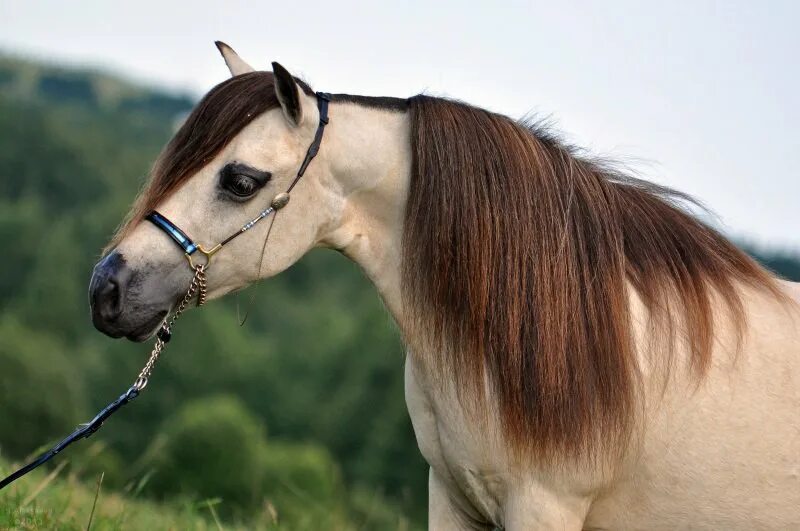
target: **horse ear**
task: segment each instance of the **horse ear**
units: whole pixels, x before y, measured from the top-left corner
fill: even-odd
[[[255,69],[242,59],[238,55],[232,48],[222,41],[215,41],[215,43],[230,71],[232,76],[235,76],[255,71]]]
[[[298,125],[302,122],[303,116],[303,112],[300,94],[300,88],[291,74],[283,66],[276,62],[272,63],[275,80],[275,89],[277,98],[288,121],[294,125]]]

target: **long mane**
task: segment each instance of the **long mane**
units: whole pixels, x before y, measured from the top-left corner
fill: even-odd
[[[628,289],[635,290],[664,336],[685,343],[698,376],[708,368],[714,336],[713,298],[719,298],[739,331],[746,323],[739,286],[746,285],[777,292],[773,277],[721,235],[678,206],[682,195],[580,157],[555,139],[531,126],[459,102],[419,95],[408,100],[413,160],[404,230],[402,274],[405,313],[414,336],[424,337],[427,360],[438,375],[454,382],[461,398],[473,404],[485,404],[486,381],[499,411],[505,435],[519,455],[557,456],[594,454],[599,448],[623,448],[628,440],[634,416],[638,372]]]

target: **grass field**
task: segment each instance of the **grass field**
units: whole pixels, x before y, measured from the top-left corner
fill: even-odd
[[[127,493],[111,493],[103,490],[101,482],[102,474],[98,476],[96,485],[90,486],[80,482],[74,472],[67,473],[69,459],[62,459],[52,470],[36,471],[0,492],[0,530],[13,529],[28,530],[32,529],[85,530],[90,528],[94,530],[152,530],[156,529],[197,530],[235,529],[236,527],[224,526],[217,520],[215,506],[220,500],[187,501],[162,504],[138,499],[137,494],[142,485],[131,485]],[[240,527],[280,528],[267,520]],[[0,464],[0,471],[4,477],[11,471],[11,465],[3,460]]]
[[[232,520],[219,517],[224,511],[224,501],[218,498],[206,499],[181,499],[159,502],[147,499],[140,494],[147,482],[147,476],[126,486],[121,492],[112,492],[103,486],[102,472],[93,480],[88,480],[81,466],[65,455],[59,457],[54,467],[34,471],[0,492],[0,530],[45,530],[146,531],[161,530],[230,531],[254,529],[272,531],[307,531],[323,529],[335,531],[353,531],[375,529],[410,531],[415,528],[406,519],[384,511],[368,495],[361,498],[362,509],[358,515],[348,514],[322,506],[304,496],[304,510],[292,514],[289,522],[282,521],[278,510],[266,499],[259,513]],[[0,459],[0,477],[4,477],[21,464]],[[102,444],[95,443],[98,452],[102,450]]]
[[[268,530],[365,529],[369,529],[369,522],[356,526],[344,523],[337,515],[320,514],[311,507],[305,522],[294,520],[290,526],[282,524],[276,511],[269,502],[265,502],[262,513],[251,517],[246,521],[224,522],[219,518],[217,508],[224,502],[219,499],[193,500],[189,499],[159,503],[141,498],[139,494],[146,480],[127,486],[124,492],[110,492],[102,487],[102,472],[93,484],[78,479],[79,470],[67,471],[72,468],[68,456],[63,456],[56,466],[48,470],[37,470],[0,492],[0,530],[96,530],[100,531],[127,530],[214,530],[264,529]],[[0,460],[0,475],[5,476],[19,464]]]

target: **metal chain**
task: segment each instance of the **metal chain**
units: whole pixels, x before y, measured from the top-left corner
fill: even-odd
[[[153,349],[147,362],[139,374],[133,385],[137,391],[143,390],[146,386],[153,369],[167,343],[171,338],[171,331],[172,327],[176,321],[186,309],[193,298],[197,294],[197,306],[201,306],[206,302],[207,288],[207,284],[205,270],[205,265],[194,265],[194,275],[186,293],[176,309],[168,321],[161,327],[156,336],[156,340]]]

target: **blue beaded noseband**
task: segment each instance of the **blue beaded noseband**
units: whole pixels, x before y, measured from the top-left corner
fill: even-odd
[[[235,232],[218,244],[208,249],[199,244],[194,243],[190,237],[174,223],[160,213],[154,210],[147,215],[146,219],[165,232],[183,250],[191,268],[197,268],[191,256],[198,251],[204,255],[206,260],[203,266],[207,267],[212,257],[216,253],[225,245],[241,234],[247,231],[260,221],[288,204],[291,191],[304,174],[308,166],[319,151],[325,127],[329,122],[328,113],[328,107],[331,97],[329,93],[317,92],[316,95],[319,112],[319,122],[314,138],[294,179],[285,192],[280,193],[274,197],[269,206]]]

